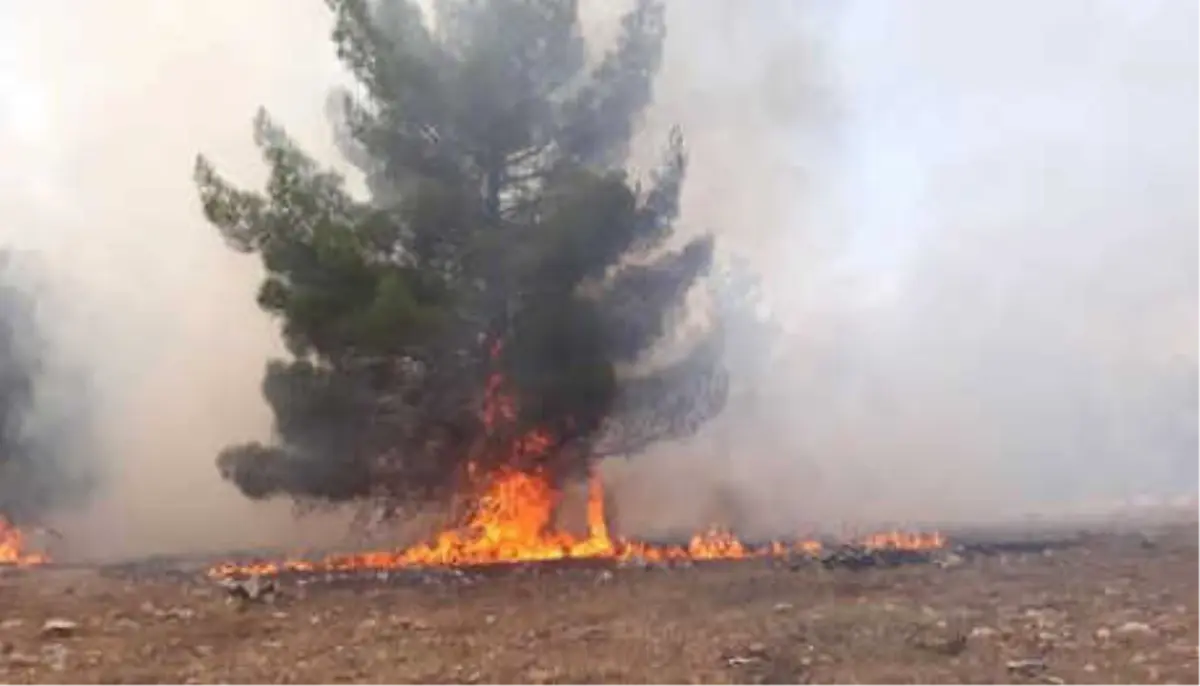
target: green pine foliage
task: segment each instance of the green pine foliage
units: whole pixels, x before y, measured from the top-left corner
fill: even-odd
[[[194,172],[205,214],[233,248],[260,256],[266,275],[257,302],[280,320],[291,358],[269,364],[262,389],[275,415],[276,442],[231,447],[217,458],[221,472],[249,495],[344,500],[372,496],[401,501],[445,493],[465,464],[518,459],[482,426],[479,413],[489,375],[500,373],[520,412],[505,436],[538,427],[553,437],[552,449],[531,458],[561,478],[577,473],[602,454],[635,453],[654,441],[686,434],[720,409],[725,389],[716,334],[670,364],[639,373],[627,371],[662,340],[685,295],[709,267],[714,246],[708,236],[680,244],[672,239],[687,162],[682,135],[671,135],[660,168],[641,186],[623,171],[637,119],[649,103],[665,37],[663,7],[655,0],[641,0],[623,19],[619,38],[603,56],[588,63],[576,0],[439,1],[431,18],[407,0],[327,0],[335,19],[332,41],[358,87],[336,95],[335,131],[345,157],[362,171],[370,192],[366,201],[352,196],[342,178],[307,156],[264,111],[254,121],[255,139],[271,172],[263,191],[243,190],[223,179],[207,159],[199,157]]]

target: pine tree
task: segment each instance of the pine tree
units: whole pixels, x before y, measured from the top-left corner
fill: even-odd
[[[685,434],[720,410],[725,390],[716,329],[672,362],[646,370],[642,357],[660,344],[686,293],[709,266],[714,245],[707,235],[684,243],[672,240],[687,163],[682,135],[673,132],[660,167],[641,185],[624,170],[631,137],[650,99],[665,35],[663,8],[656,0],[641,0],[623,19],[618,40],[602,57],[589,64],[576,0],[440,1],[430,19],[406,0],[327,0],[334,17],[333,44],[358,86],[335,94],[335,130],[344,156],[363,173],[370,192],[366,201],[352,196],[342,177],[314,161],[263,111],[254,121],[255,140],[271,172],[264,191],[248,191],[228,183],[202,155],[194,171],[206,217],[235,249],[260,256],[266,275],[257,296],[262,309],[280,318],[291,358],[270,363],[262,387],[275,416],[276,442],[233,446],[218,456],[218,468],[252,498],[288,494],[300,499],[343,500],[374,496],[398,502],[445,493],[468,462],[483,468],[517,458],[496,443],[537,426],[553,443],[521,469],[543,468],[559,479],[575,475],[604,454],[634,454],[653,441]],[[499,439],[482,424],[479,406],[495,373],[519,410]]]

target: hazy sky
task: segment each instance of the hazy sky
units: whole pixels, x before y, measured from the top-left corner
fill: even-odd
[[[772,383],[773,409],[761,421],[785,423],[779,442],[750,446],[736,463],[791,493],[819,482],[826,501],[763,500],[788,516],[819,516],[857,490],[885,511],[910,513],[929,502],[1071,497],[1150,491],[1195,491],[1197,276],[1197,5],[1186,0],[914,1],[677,0],[669,7],[670,40],[656,107],[646,123],[645,154],[669,124],[682,123],[694,155],[684,219],[689,227],[715,231],[730,249],[750,255],[768,282],[776,312],[792,332]],[[318,154],[330,152],[322,98],[339,74],[327,42],[324,4],[315,0],[211,0],[197,4],[146,0],[0,0],[0,242],[37,251],[72,298],[72,316],[59,324],[97,376],[108,420],[99,450],[120,467],[123,527],[155,544],[269,517],[241,502],[216,476],[211,455],[225,443],[265,433],[269,419],[257,395],[262,360],[278,348],[273,327],[254,308],[255,264],[230,253],[200,217],[189,176],[193,155],[203,150],[243,181],[261,178],[250,140],[250,117],[261,103]],[[591,14],[603,29],[612,5],[593,5]]]

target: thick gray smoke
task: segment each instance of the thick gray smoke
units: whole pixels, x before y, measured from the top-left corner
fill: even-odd
[[[92,464],[87,455],[91,427],[88,422],[89,394],[83,379],[74,375],[70,365],[70,353],[42,334],[48,319],[63,311],[63,306],[37,277],[36,263],[27,255],[0,250],[0,517],[6,524],[40,524],[50,513],[80,506],[94,486]]]
[[[663,455],[657,474],[631,479],[631,489],[648,483],[645,522],[668,523],[674,503],[695,503],[684,517],[721,516],[721,507],[770,530],[845,521],[1000,518],[1030,512],[1106,508],[1116,502],[1195,496],[1197,485],[1197,11],[1194,4],[1173,2],[924,3],[881,6],[860,2],[808,12],[756,3],[722,21],[680,12],[671,35],[708,35],[723,67],[692,71],[691,54],[676,53],[674,93],[720,93],[729,82],[742,86],[736,109],[677,106],[685,131],[728,133],[696,141],[695,166],[713,184],[690,186],[689,218],[717,227],[762,269],[775,314],[789,331],[753,395],[701,444]],[[797,127],[792,112],[771,118],[779,92],[801,92],[807,76],[811,92],[831,97],[812,114],[836,117]],[[782,78],[771,66],[798,43],[816,49],[815,59],[791,59]],[[691,480],[679,478],[699,452],[712,456],[713,471]],[[802,22],[819,27],[816,42],[788,41]],[[679,497],[663,499],[666,483]]]
[[[682,124],[695,161],[685,199],[685,224],[711,231],[762,274],[772,314],[786,331],[728,416],[698,440],[610,470],[631,526],[694,525],[731,508],[762,528],[791,529],[806,522],[998,516],[1053,502],[1196,492],[1196,7],[1185,2],[931,2],[907,3],[679,0],[670,6],[668,55],[646,141],[660,141],[667,125]],[[202,3],[44,1],[0,4],[0,243],[35,250],[75,305],[53,334],[85,354],[99,413],[94,449],[106,468],[108,489],[88,517],[66,523],[91,554],[208,548],[260,543],[317,542],[316,522],[293,525],[287,507],[249,503],[217,477],[212,455],[229,442],[267,434],[270,419],[258,393],[263,360],[279,348],[275,327],[255,307],[256,265],[228,251],[201,217],[188,171],[201,149],[242,182],[254,183],[262,173],[250,142],[250,116],[263,104],[310,150],[332,152],[324,97],[341,76],[327,40],[326,9],[317,0],[212,0]],[[596,35],[604,36],[619,8],[593,2]]]

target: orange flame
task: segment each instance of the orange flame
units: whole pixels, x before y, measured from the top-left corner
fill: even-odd
[[[946,543],[944,536],[937,532],[928,533],[916,532],[891,531],[872,534],[864,538],[863,545],[869,548],[912,550],[931,550],[944,547]]]
[[[650,563],[689,561],[730,560],[819,554],[823,548],[819,541],[803,540],[796,542],[775,541],[763,546],[749,546],[728,531],[716,527],[692,537],[686,546],[659,545],[612,537],[607,528],[602,484],[597,477],[590,478],[587,508],[588,534],[579,536],[552,528],[559,495],[545,475],[503,469],[480,498],[474,512],[464,527],[442,531],[432,541],[397,551],[383,551],[330,556],[318,561],[295,560],[245,564],[223,563],[210,570],[211,576],[220,577],[254,574],[268,575],[286,571],[345,571],[359,569],[384,570],[414,567],[451,567],[571,559],[641,560]],[[946,543],[939,533],[910,533],[897,531],[870,535],[860,542],[864,547],[917,550],[938,548]]]
[[[652,562],[695,560],[724,560],[820,553],[821,543],[809,540],[792,543],[774,542],[766,546],[747,546],[730,532],[717,528],[693,536],[686,546],[664,546],[612,537],[608,529],[603,486],[594,474],[589,479],[586,535],[579,536],[554,529],[554,519],[561,497],[548,475],[539,469],[509,466],[493,471],[464,526],[440,532],[432,541],[401,550],[329,556],[318,562],[299,560],[245,564],[223,563],[210,570],[210,575],[221,577],[251,574],[267,575],[285,571],[376,569],[383,570],[419,566],[462,566],[570,559],[642,560]],[[518,414],[515,401],[503,391],[503,378],[495,373],[487,379],[482,419],[489,434],[499,425],[512,423]],[[505,465],[528,465],[551,448],[554,439],[544,431],[533,430],[511,442]],[[894,533],[874,535],[863,542],[870,547],[911,548],[938,547],[944,543],[939,535]],[[476,478],[476,465],[470,464],[467,471],[470,478]],[[501,352],[498,343],[491,348],[493,358]]]
[[[13,526],[5,519],[0,516],[0,565],[9,566],[29,566],[41,564],[49,561],[48,556],[38,553],[29,553],[25,551],[25,538],[21,530]]]

